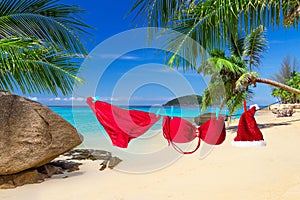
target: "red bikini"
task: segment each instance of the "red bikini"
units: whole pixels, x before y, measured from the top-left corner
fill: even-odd
[[[87,103],[91,108],[95,114],[98,120],[102,125],[108,134],[114,146],[116,146],[127,149],[129,141],[142,135],[153,125],[160,119],[160,116],[156,116],[155,114],[136,110],[128,110],[122,109],[105,102],[97,101],[93,104],[93,98],[87,98]],[[193,124],[188,121],[178,117],[173,117],[165,116],[163,120],[163,135],[173,147],[175,149],[181,153],[186,154],[190,154],[196,151],[200,145],[200,139],[209,144],[218,145],[224,141],[226,136],[224,119],[221,116],[217,121],[215,117],[206,122],[198,128],[198,135],[197,133],[197,129]],[[191,152],[183,152],[175,143],[185,143],[190,142],[196,138],[197,136],[199,140],[196,149]]]
[[[87,100],[87,104],[91,107],[95,114],[97,118],[104,128],[112,141],[113,145],[123,148],[127,148],[128,144],[131,140],[140,136],[145,133],[148,129],[160,119],[160,116],[156,117],[156,115],[151,113],[141,111],[131,110],[125,110],[104,102],[98,101],[93,104],[93,100],[90,96]]]
[[[188,121],[178,117],[174,117],[172,118],[166,115],[163,119],[163,134],[166,139],[167,139],[168,143],[172,145],[174,149],[181,153],[186,154],[190,154],[195,152],[200,146],[200,138],[198,138],[198,142],[197,146],[194,151],[189,152],[185,152],[180,149],[175,143],[185,143],[190,142],[196,138],[197,137],[198,137],[196,132],[197,128]]]
[[[225,126],[224,118],[220,116],[217,121],[217,119],[215,118],[213,118],[207,121],[198,128],[199,134],[201,139],[208,144],[215,145],[219,145],[223,143],[226,137],[226,133]]]

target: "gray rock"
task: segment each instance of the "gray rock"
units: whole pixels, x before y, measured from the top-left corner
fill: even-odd
[[[67,161],[57,160],[45,165],[35,169],[29,169],[15,174],[7,175],[0,175],[0,189],[11,189],[28,184],[40,183],[42,182],[47,178],[51,178],[53,175],[62,174],[65,172],[71,172],[79,170],[79,165],[81,165],[81,163],[77,163],[69,161]],[[64,178],[68,176],[63,177]]]
[[[63,172],[63,170],[66,170],[67,172],[71,172],[79,170],[79,166],[83,164],[81,163],[79,163],[70,161],[62,160],[57,160],[59,161],[55,161],[48,164],[50,165],[61,168]]]
[[[286,108],[281,109],[273,108],[272,111],[272,113],[277,115],[277,117],[290,117],[297,111],[295,111],[291,108],[292,109]]]
[[[52,111],[48,108],[38,103],[16,95],[0,95],[0,153],[1,157],[0,162],[0,175],[5,175],[17,173],[30,168],[35,168],[44,165],[60,155],[68,151],[81,143],[83,138],[74,127],[57,114]]]
[[[194,122],[198,125],[200,125],[204,123],[208,120],[216,116],[216,114],[211,112],[209,113],[202,114],[194,118]],[[228,116],[226,115],[220,114],[220,117],[221,115],[224,119],[224,121],[227,121],[228,120]]]
[[[92,161],[98,160],[102,160],[104,161],[100,164],[101,168],[98,170],[102,171],[106,169],[108,164],[108,168],[113,169],[122,161],[120,158],[116,157],[112,157],[112,156],[111,152],[106,151],[102,150],[90,149],[74,149],[64,154],[64,156],[66,156],[71,157],[67,160],[94,160]]]
[[[12,189],[18,186],[21,186],[26,184],[41,183],[46,177],[45,175],[40,173],[36,170],[25,170],[27,171],[23,171],[16,174],[10,175],[0,176],[0,189]]]
[[[119,164],[122,160],[120,158],[116,157],[112,157],[109,162],[109,166],[107,166],[111,169],[112,169]]]

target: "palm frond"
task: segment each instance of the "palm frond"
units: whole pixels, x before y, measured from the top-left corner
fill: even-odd
[[[225,100],[227,108],[228,108],[229,112],[229,116],[232,116],[234,113],[235,112],[243,107],[243,101],[246,99],[251,99],[253,95],[253,91],[249,90],[247,91],[238,91],[233,95],[229,97]]]
[[[203,73],[203,75],[211,75],[214,73],[226,73],[230,72],[238,74],[242,74],[246,72],[246,67],[244,61],[239,58],[233,55],[229,58],[225,57],[225,56],[224,52],[215,50],[212,50],[210,54],[212,57],[202,63],[198,69],[198,73]]]
[[[223,100],[226,96],[226,92],[227,92],[222,79],[223,78],[216,74],[212,76],[210,81],[202,96],[202,99],[201,110],[204,111],[211,106],[216,106],[221,105],[221,104]]]
[[[50,93],[56,95],[60,92],[65,95],[72,92],[74,86],[83,81],[76,76],[80,65],[80,62],[73,61],[77,56],[65,53],[65,51],[61,51],[58,47],[54,48],[51,46],[44,46],[38,40],[11,37],[11,38],[0,39],[0,52],[2,52],[0,67],[0,90],[13,91],[19,88],[24,94],[41,93]]]
[[[231,42],[229,47],[230,49],[231,54],[241,58],[243,56],[244,46],[245,37],[240,37],[236,34],[235,34],[231,36]]]
[[[194,0],[190,1],[184,0],[135,0],[133,6],[127,15],[132,14],[134,14],[133,21],[138,20],[136,19],[140,18],[142,22],[146,20],[146,25],[150,27],[166,27],[172,18],[176,15],[182,11],[182,9],[186,8],[193,4]]]
[[[254,80],[259,76],[257,72],[249,72],[242,74],[240,78],[236,81],[236,90],[247,90],[249,85],[253,84],[253,80]]]
[[[79,39],[79,37],[87,33],[91,27],[84,23],[80,16],[84,11],[77,6],[66,5],[57,3],[57,0],[4,0],[0,2],[0,38],[12,36],[29,38],[27,37],[34,37],[37,39],[43,40],[53,44],[70,52],[88,54],[84,46]]]
[[[284,5],[281,5],[285,8],[283,13],[284,17],[283,24],[288,27],[293,26],[298,26],[298,23],[300,15],[300,2],[295,0],[296,1],[283,1],[282,4]]]
[[[236,1],[220,0],[198,1],[187,1],[157,0],[153,1],[147,0],[136,0],[133,8],[136,12],[136,17],[141,16],[148,19],[148,25],[157,27],[163,25],[163,28],[167,26],[183,34],[187,37],[175,38],[170,37],[169,41],[170,49],[173,53],[168,62],[169,65],[178,65],[193,69],[195,64],[201,55],[198,50],[189,51],[189,45],[185,44],[189,37],[191,38],[208,51],[215,48],[219,48],[223,49],[231,43],[232,35],[238,34],[242,35],[243,31],[247,34],[261,26],[266,27],[281,27],[283,16],[287,16],[288,12],[293,13],[298,12],[299,0],[293,0],[280,1],[270,0],[255,0],[251,1],[245,0]],[[293,27],[298,27],[299,18],[297,13],[297,17],[291,17]],[[259,61],[255,55],[250,62],[251,67],[259,64]],[[194,58],[193,62],[186,63],[185,56]],[[186,6],[186,2],[193,2],[190,6]],[[264,45],[257,46],[262,50]],[[179,52],[184,53],[177,57]],[[246,54],[250,56],[251,51]]]
[[[262,57],[262,53],[266,50],[267,46],[266,34],[265,30],[263,26],[260,26],[257,28],[248,35],[246,37],[244,41],[244,48],[243,56],[248,58],[248,62],[250,69],[251,72],[252,70],[252,66],[254,66],[258,67],[260,64],[261,59]]]

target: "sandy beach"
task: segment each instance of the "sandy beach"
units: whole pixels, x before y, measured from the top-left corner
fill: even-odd
[[[267,147],[251,148],[242,148],[234,147],[230,144],[236,133],[237,121],[233,121],[227,131],[227,137],[225,143],[215,148],[205,159],[199,159],[199,152],[182,157],[173,164],[165,168],[151,173],[139,174],[124,173],[114,170],[107,169],[99,172],[99,161],[84,161],[79,171],[53,177],[40,184],[27,185],[11,190],[0,190],[0,200],[18,200],[22,199],[41,200],[68,200],[81,199],[92,200],[96,199],[113,200],[133,200],[174,199],[179,200],[208,199],[213,200],[217,199],[272,200],[282,199],[287,200],[293,200],[300,199],[300,157],[299,152],[300,130],[300,112],[295,113],[293,117],[278,118],[269,111],[260,111],[256,117],[257,122],[260,126],[262,132],[267,143]]]

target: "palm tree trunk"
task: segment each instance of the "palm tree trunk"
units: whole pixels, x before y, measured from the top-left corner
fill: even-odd
[[[286,90],[297,95],[300,95],[300,90],[296,89],[286,85],[272,80],[261,78],[255,78],[254,82],[263,83],[279,88]]]

